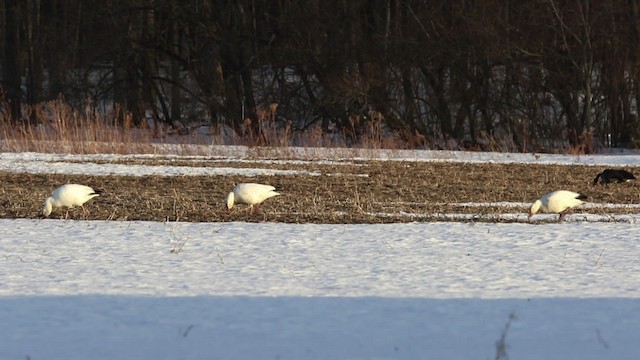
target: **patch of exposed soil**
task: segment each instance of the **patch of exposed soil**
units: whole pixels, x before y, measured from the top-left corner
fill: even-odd
[[[321,176],[299,175],[246,177],[242,176],[164,177],[45,175],[0,173],[3,186],[0,190],[0,218],[35,218],[40,216],[43,202],[56,186],[66,183],[80,183],[104,190],[104,194],[86,204],[90,219],[211,222],[228,221],[270,221],[300,223],[370,223],[416,221],[433,221],[434,217],[424,216],[447,213],[498,214],[505,212],[525,212],[527,208],[475,207],[452,205],[467,202],[531,202],[546,192],[561,189],[576,191],[588,195],[592,203],[640,204],[640,182],[594,186],[590,184],[601,167],[515,164],[496,164],[397,162],[370,161],[338,165],[297,164],[293,165],[267,164],[267,168],[321,171]],[[258,212],[250,213],[241,205],[229,214],[222,201],[236,182],[259,182],[274,185],[282,195],[266,201]],[[634,213],[637,209],[616,208],[606,209],[607,213]],[[574,212],[603,214],[603,209],[581,208]],[[70,209],[69,218],[82,219],[82,209]],[[65,217],[66,210],[55,210],[51,217]],[[206,166],[227,167],[228,163],[210,163]],[[258,164],[236,164],[233,166],[262,167]],[[401,216],[400,213],[420,215],[416,217]],[[376,216],[382,212],[387,216]]]

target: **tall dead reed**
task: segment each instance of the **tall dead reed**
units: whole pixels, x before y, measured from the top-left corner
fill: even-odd
[[[345,126],[339,127],[330,121],[322,125],[320,120],[300,129],[294,129],[292,121],[278,117],[279,104],[273,103],[257,109],[255,119],[245,119],[239,130],[224,126],[203,125],[196,127],[166,125],[156,119],[148,122],[146,118],[136,127],[130,113],[126,113],[118,106],[98,110],[97,106],[88,100],[81,109],[74,108],[62,98],[31,105],[24,105],[20,119],[11,119],[7,105],[0,92],[0,151],[19,152],[27,151],[53,153],[151,153],[171,151],[177,154],[190,155],[201,154],[202,149],[191,145],[243,145],[249,147],[253,156],[299,157],[300,150],[292,150],[291,147],[312,148],[330,148],[337,150],[349,149],[355,154],[374,153],[378,150],[431,149],[516,152],[521,151],[546,151],[531,143],[526,131],[518,132],[519,143],[514,142],[514,135],[502,132],[487,133],[481,132],[474,143],[455,140],[435,129],[428,135],[409,130],[390,130],[381,112],[370,110],[367,114],[350,116]],[[590,153],[597,149],[588,141],[593,135],[589,133],[583,135],[585,147],[552,146],[553,152],[576,154]],[[160,149],[159,144],[171,144],[175,146]]]

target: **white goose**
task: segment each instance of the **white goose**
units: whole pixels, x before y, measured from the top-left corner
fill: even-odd
[[[231,192],[229,192],[226,198],[226,206],[229,211],[233,208],[234,204],[248,204],[252,212],[255,205],[256,208],[267,199],[281,194],[275,192],[275,186],[253,183],[238,183]]]
[[[46,199],[42,212],[45,218],[50,215],[54,208],[60,208],[65,207],[70,208],[76,206],[82,207],[83,213],[86,218],[86,210],[83,205],[85,203],[91,199],[98,196],[102,191],[97,191],[88,186],[76,184],[67,184],[58,187],[53,192],[51,196]]]
[[[586,196],[575,192],[563,190],[551,192],[544,195],[539,199],[534,202],[531,206],[528,217],[530,218],[539,211],[546,213],[554,213],[559,214],[558,222],[561,222],[568,211],[569,211],[574,207],[581,205],[587,198]]]

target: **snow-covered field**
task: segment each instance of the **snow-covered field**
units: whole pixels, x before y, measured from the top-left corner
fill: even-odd
[[[640,245],[635,217],[626,222],[602,223],[579,221],[545,225],[447,222],[374,225],[336,225],[261,223],[174,223],[0,219],[0,327],[0,359],[502,359],[508,358],[495,347],[502,338],[509,359],[636,359],[640,353]],[[110,164],[91,164],[86,155],[79,164],[63,163],[69,157],[35,154],[0,154],[0,168],[4,171],[110,173]],[[640,155],[569,158],[549,155],[482,154],[482,161],[581,163],[619,166],[640,164]],[[445,161],[448,153],[431,152],[410,158],[417,161]],[[159,170],[118,164],[119,175]],[[480,161],[478,154],[469,161]]]

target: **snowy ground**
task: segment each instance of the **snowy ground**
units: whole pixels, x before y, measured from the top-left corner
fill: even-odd
[[[155,154],[116,155],[112,154],[85,154],[81,155],[32,153],[0,153],[0,171],[19,173],[55,173],[97,175],[121,175],[144,176],[154,175],[169,176],[236,175],[250,176],[261,175],[285,175],[297,173],[291,170],[245,169],[203,166],[165,166],[116,164],[102,163],[107,161],[138,159],[176,159],[192,161],[196,165],[201,161],[238,162],[287,164],[294,163],[303,163],[311,161],[338,165],[343,164],[352,164],[352,160],[367,160],[437,162],[504,163],[518,163],[605,166],[640,166],[640,155],[627,154],[589,155],[526,154],[518,153],[434,151],[430,150],[366,150],[366,158],[348,149],[323,149],[291,148],[287,154],[298,159],[284,160],[271,159],[263,160],[247,157],[248,148],[240,146],[230,147],[207,147],[211,155],[189,156],[182,156]],[[198,149],[199,153],[208,152],[203,149]]]
[[[496,359],[496,346],[506,326],[506,351],[510,359],[635,359],[640,352],[640,267],[636,217],[626,222],[596,223],[581,221],[544,225],[452,222],[373,225],[318,225],[226,223],[173,223],[41,220],[0,220],[0,316],[0,359]],[[10,162],[23,161],[34,169],[62,169],[49,166],[47,154],[0,154],[0,165],[6,172]],[[640,157],[627,155],[625,163],[616,161],[613,165],[640,164]],[[526,158],[511,153],[510,158],[526,163]],[[141,169],[128,167],[130,174]],[[484,161],[494,161],[485,153]]]

